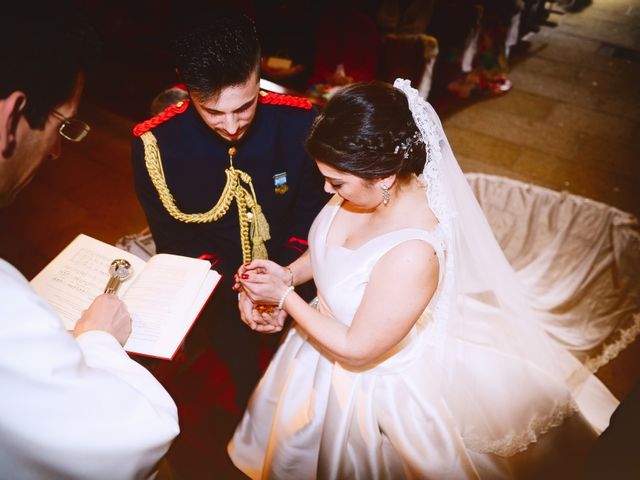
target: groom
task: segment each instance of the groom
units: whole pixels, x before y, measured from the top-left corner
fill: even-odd
[[[187,352],[195,357],[194,343],[210,341],[231,374],[236,388],[237,405],[243,408],[260,375],[260,350],[262,342],[278,340],[260,335],[247,328],[239,318],[236,293],[232,291],[233,276],[239,266],[257,256],[268,254],[275,261],[289,263],[306,249],[306,237],[312,221],[326,201],[317,167],[304,151],[303,141],[317,113],[307,99],[260,91],[260,46],[254,24],[248,17],[231,10],[214,9],[208,12],[198,12],[200,16],[181,29],[174,42],[177,72],[190,98],[171,106],[157,116],[135,127],[132,145],[132,159],[136,190],[153,235],[158,252],[212,259],[223,278],[187,340]],[[161,159],[163,178],[155,181],[148,161],[155,155]],[[247,174],[240,179],[243,191],[229,185],[227,179],[239,170]]]

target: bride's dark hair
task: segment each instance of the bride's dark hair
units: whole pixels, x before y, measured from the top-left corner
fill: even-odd
[[[425,145],[413,119],[405,93],[388,84],[380,82],[354,84],[343,88],[334,94],[314,123],[306,142],[306,149],[311,157],[336,169],[366,179],[377,178],[395,174],[402,180],[414,173],[418,174],[423,171],[425,160]]]

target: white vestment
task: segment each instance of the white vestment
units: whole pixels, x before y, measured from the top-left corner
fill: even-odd
[[[120,479],[145,478],[154,472],[157,462],[163,457],[179,430],[175,403],[164,389],[148,371],[129,357],[114,337],[103,331],[89,331],[74,339],[65,329],[61,320],[51,306],[34,292],[26,279],[7,262],[0,260],[0,479],[44,479],[67,478],[90,479]]]

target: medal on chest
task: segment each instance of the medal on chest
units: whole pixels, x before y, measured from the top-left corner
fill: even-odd
[[[288,191],[287,176],[287,172],[284,172],[273,175],[274,189],[275,193],[279,195],[284,195]]]

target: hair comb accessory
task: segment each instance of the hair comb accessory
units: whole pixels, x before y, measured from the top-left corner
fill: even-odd
[[[403,153],[403,158],[408,159],[412,151],[414,146],[419,143],[423,142],[422,138],[419,132],[415,131],[413,135],[404,139],[400,144],[396,145],[394,150],[394,154],[398,154],[401,150]]]

